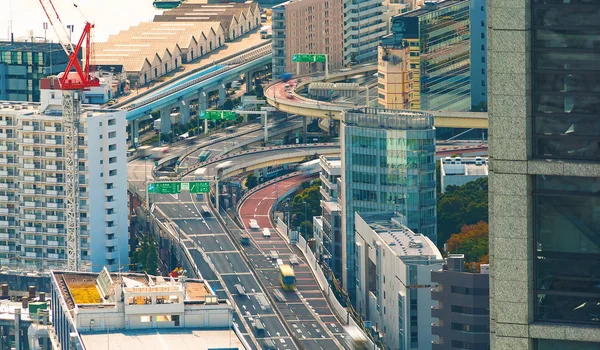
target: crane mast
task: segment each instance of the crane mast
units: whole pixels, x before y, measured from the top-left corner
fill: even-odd
[[[58,76],[60,83],[60,88],[63,92],[62,106],[63,110],[63,124],[65,145],[66,167],[66,231],[67,271],[77,271],[81,269],[81,246],[79,208],[79,161],[78,157],[79,141],[79,127],[81,111],[81,102],[83,91],[94,86],[99,86],[99,80],[90,74],[91,38],[91,31],[94,26],[88,22],[85,23],[84,30],[76,46],[71,43],[70,37],[54,5],[52,0],[39,0],[39,1],[63,48],[69,59],[66,70]],[[84,67],[81,67],[78,56],[84,43],[86,51]],[[76,72],[71,72],[72,68]]]

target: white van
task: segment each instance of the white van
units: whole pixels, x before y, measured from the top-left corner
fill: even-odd
[[[270,229],[268,228],[263,228],[263,232],[262,230],[263,237],[265,237],[266,238],[271,236]]]
[[[269,254],[271,259],[271,260],[275,260],[279,259],[278,253],[274,250],[272,250],[272,252],[271,250]]]

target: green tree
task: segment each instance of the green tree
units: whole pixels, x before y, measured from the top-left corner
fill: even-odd
[[[488,178],[481,178],[465,184],[461,186],[448,186],[446,193],[438,195],[437,206],[437,222],[438,244],[441,247],[449,239],[451,234],[459,232],[464,225],[470,225],[475,224],[481,221],[488,222]]]
[[[465,263],[480,263],[485,261],[489,261],[489,228],[487,222],[481,221],[476,224],[462,226],[460,233],[452,234],[447,243],[448,252],[451,253],[464,254],[465,258]]]
[[[257,177],[253,174],[249,174],[246,179],[246,183],[245,184],[246,186],[249,190],[257,186],[258,185],[258,181]]]
[[[317,180],[311,183],[307,182],[303,183],[300,190],[296,192],[291,203],[291,214],[292,226],[297,228],[301,232],[305,232],[304,229],[308,232],[309,238],[312,236],[312,224],[313,216],[317,216],[321,214],[320,201],[320,188],[321,182]]]
[[[158,251],[157,247],[156,242],[153,238],[150,238],[147,245],[148,246],[146,260],[145,269],[146,273],[153,275],[157,275],[158,263]]]

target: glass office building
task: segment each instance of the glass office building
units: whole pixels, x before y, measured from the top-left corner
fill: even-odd
[[[492,348],[551,350],[557,349],[574,350],[600,349],[600,19],[600,0],[530,0],[519,6],[499,0],[490,0],[488,10],[491,75],[488,96],[490,103],[490,159],[493,170],[490,174],[490,257]]]
[[[391,28],[391,33],[382,39],[382,47],[403,47],[403,40],[410,45],[410,53],[411,61],[410,68],[413,76],[412,87],[411,109],[457,111],[469,111],[471,107],[470,50],[470,33],[469,0],[448,0],[437,3],[426,3],[422,8],[392,17]]]
[[[343,111],[341,133],[342,163],[342,173],[341,188],[339,194],[342,205],[342,224],[343,282],[351,296],[356,291],[346,286],[355,284],[355,260],[354,217],[355,212],[365,213],[383,211],[395,211],[407,217],[407,225],[411,230],[425,235],[436,243],[436,204],[435,181],[435,131],[432,114],[420,112],[373,108],[362,108]]]
[[[40,89],[39,80],[53,74],[55,75],[64,71],[68,62],[68,58],[60,44],[56,43],[28,42],[0,42],[0,100],[40,102]]]

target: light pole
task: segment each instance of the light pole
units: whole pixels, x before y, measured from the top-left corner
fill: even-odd
[[[305,221],[308,221],[307,210],[307,202],[303,201],[305,212]],[[307,225],[305,223],[305,234],[306,242],[308,243],[307,229]]]

